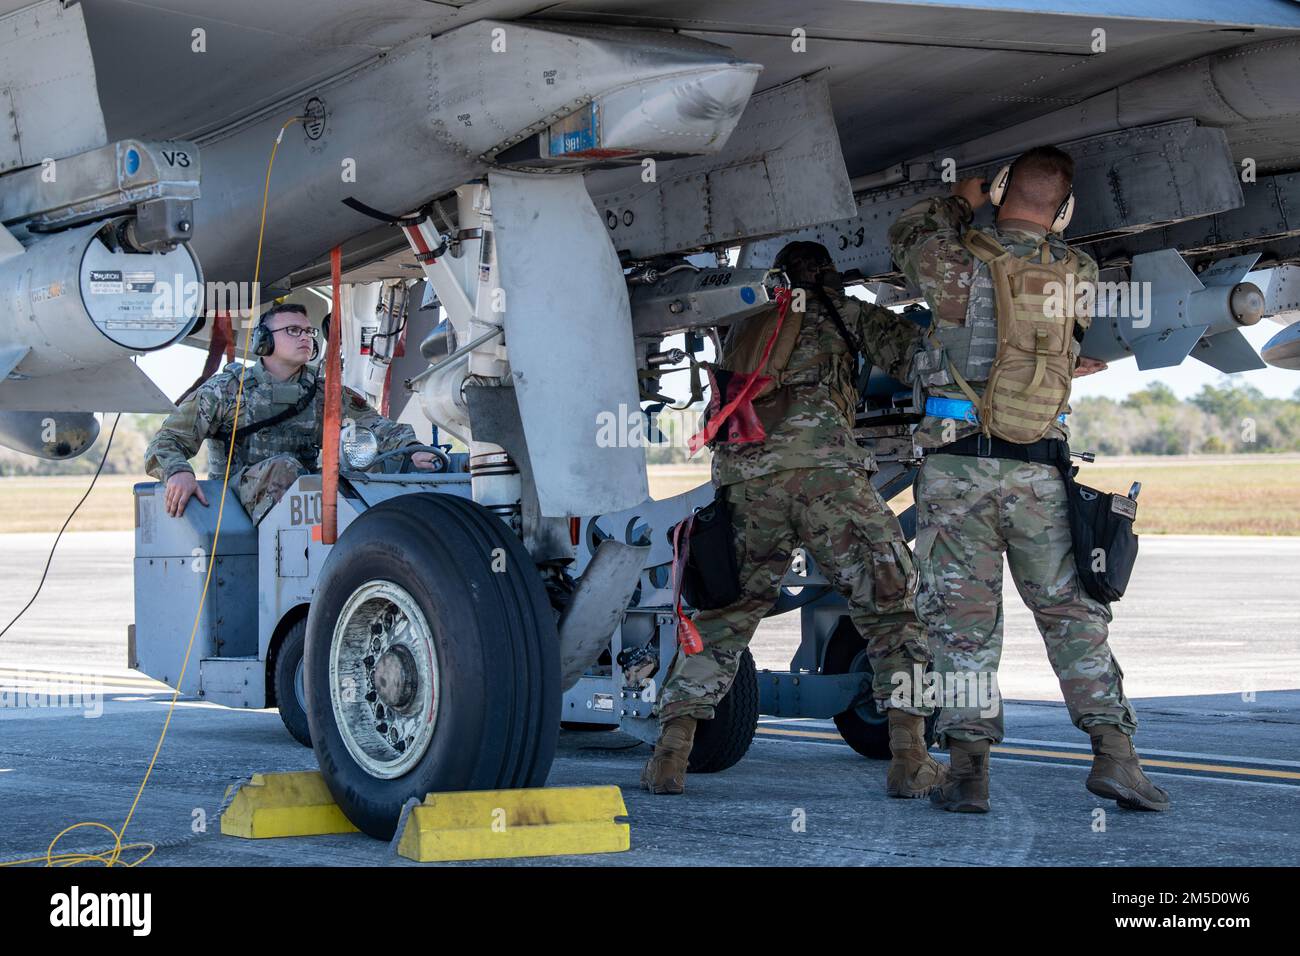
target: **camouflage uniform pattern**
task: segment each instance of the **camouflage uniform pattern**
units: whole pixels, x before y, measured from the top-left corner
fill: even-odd
[[[913,560],[896,519],[870,483],[869,474],[857,468],[789,469],[728,486],[725,491],[732,516],[742,592],[737,602],[727,608],[699,611],[694,619],[705,648],[695,655],[677,655],[659,700],[661,720],[685,715],[708,720],[735,678],[741,654],[775,599],[795,548],[802,546],[849,604],[849,615],[864,640],[875,672],[873,694],[881,708],[888,707],[895,672],[911,674],[913,663],[929,661],[926,639],[914,611],[916,576]],[[926,713],[924,708],[908,708],[909,712]]]
[[[951,675],[980,674],[978,687],[995,680],[1002,648],[1003,551],[1018,592],[1033,614],[1073,722],[1082,729],[1111,722],[1132,735],[1137,719],[1123,691],[1123,673],[1107,643],[1110,610],[1083,592],[1075,566],[1067,514],[1065,484],[1055,467],[1045,464],[938,454],[927,458],[916,488],[918,502],[916,556],[920,577],[917,610],[927,627],[935,657],[934,670],[948,682]],[[964,740],[1003,740],[1002,707],[992,716],[982,716],[978,706],[960,708],[943,707],[937,727],[938,734]]]
[[[259,360],[247,367],[235,439],[235,451],[231,466],[231,479],[243,505],[255,522],[260,520],[299,476],[315,471],[322,438],[325,392],[323,378],[317,388],[313,402],[292,418],[241,440],[240,431],[296,405],[321,373],[308,365],[285,382],[274,379]],[[204,440],[211,441],[209,479],[223,480],[228,444],[215,436],[228,432],[233,422],[242,365],[236,361],[202,384],[164,422],[146,451],[146,473],[163,482],[180,471],[194,471],[188,460],[197,454]],[[381,453],[418,442],[412,427],[392,422],[373,410],[360,395],[345,388],[343,396],[343,418],[375,432]]]
[[[762,442],[736,445],[718,444],[713,447],[712,479],[718,487],[791,469],[827,465],[851,466],[874,472],[876,466],[870,453],[855,442],[852,430],[853,409],[856,404],[854,357],[818,297],[808,291],[805,298],[802,328],[781,381],[786,383],[752,405],[768,437]],[[897,378],[914,350],[919,330],[909,323],[899,323],[896,314],[857,299],[829,292],[829,297],[855,340],[870,352],[871,361]]]
[[[913,663],[930,660],[925,635],[914,611],[916,576],[913,560],[896,518],[869,482],[875,461],[852,437],[854,357],[821,304],[809,294],[801,332],[784,378],[807,376],[808,381],[786,384],[754,405],[769,437],[762,443],[717,446],[714,451],[714,481],[726,495],[733,522],[742,596],[728,608],[700,611],[694,619],[705,649],[694,655],[677,654],[658,703],[661,721],[683,715],[709,720],[734,679],[741,654],[775,600],[795,547],[803,547],[849,604],[849,616],[865,640],[875,674],[873,693],[882,709],[890,706],[894,672],[911,673]],[[878,365],[897,372],[912,350],[917,328],[896,326],[894,314],[855,299],[831,296],[846,325]],[[911,713],[929,713],[925,707],[906,708]]]
[[[961,242],[961,233],[971,219],[970,207],[963,199],[949,197],[926,200],[905,210],[888,230],[893,258],[909,281],[920,289],[938,326],[965,324],[974,297],[976,306],[994,311],[992,282],[987,265],[974,256]],[[977,425],[970,422],[928,417],[916,428],[915,441],[923,448],[936,448],[980,431]],[[1013,253],[1023,257],[1038,249],[1045,231],[1028,223],[1005,225],[985,231]],[[1094,260],[1076,249],[1080,264],[1078,282],[1097,282],[1098,270]],[[964,394],[956,384],[932,390],[929,394],[965,400]],[[1047,237],[1055,259],[1064,258],[1066,243],[1054,236]],[[1062,422],[1050,427],[1044,438],[1068,439],[1068,430]],[[1086,330],[1091,317],[1081,314],[1076,323]],[[1078,355],[1078,342],[1072,347]]]
[[[1002,572],[1004,552],[1019,593],[1033,613],[1074,723],[1081,728],[1112,723],[1131,736],[1137,719],[1122,689],[1122,672],[1107,643],[1110,611],[1084,593],[1075,569],[1063,480],[1054,466],[1010,460],[937,454],[926,457],[916,484],[918,530],[915,555],[919,574],[917,613],[926,626],[939,675],[949,683],[953,676],[996,674],[1002,647]],[[964,323],[989,269],[960,243],[961,228],[972,218],[966,201],[952,197],[921,202],[905,211],[890,229],[891,250],[906,276],[922,290],[937,323]],[[1001,702],[994,717],[980,716],[980,707],[943,708],[937,729],[941,741],[1003,738]],[[978,426],[928,416],[917,429],[916,440],[922,447],[935,448],[977,432]],[[1038,247],[1045,232],[1031,223],[1006,223],[989,233],[1014,253],[1025,256]],[[1081,254],[1078,281],[1097,281],[1096,262]],[[962,398],[960,390],[943,388],[927,393]],[[1062,425],[1048,432],[1046,438],[1068,438]],[[1063,254],[1064,244],[1053,238],[1050,244],[1057,259]],[[983,296],[975,306],[993,308],[991,296]],[[983,383],[971,382],[978,393]]]
[[[236,487],[237,495],[254,523],[258,523],[283,496],[299,477],[309,474],[311,470],[302,465],[299,459],[292,455],[276,455],[241,469],[237,474]]]

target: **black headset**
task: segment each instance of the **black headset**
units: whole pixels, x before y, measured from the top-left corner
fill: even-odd
[[[264,357],[273,354],[275,348],[274,337],[274,331],[269,328],[268,323],[271,317],[278,314],[289,313],[301,314],[305,317],[309,315],[305,307],[296,303],[278,303],[267,310],[261,315],[253,332],[251,349],[254,354]],[[320,348],[318,339],[313,338],[313,351],[310,361],[314,361],[319,355]]]

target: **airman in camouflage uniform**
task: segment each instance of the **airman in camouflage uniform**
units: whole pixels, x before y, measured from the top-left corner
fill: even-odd
[[[849,616],[865,640],[874,671],[873,693],[880,709],[891,708],[892,676],[930,660],[924,632],[914,614],[915,570],[898,521],[871,484],[874,457],[856,442],[852,430],[857,397],[856,359],[812,283],[821,283],[853,339],[867,349],[874,364],[896,373],[912,353],[918,330],[897,326],[892,313],[844,295],[827,251],[815,243],[794,243],[777,256],[797,287],[794,305],[805,304],[801,329],[776,390],[752,404],[767,436],[760,442],[714,446],[713,482],[726,496],[732,518],[742,594],[730,607],[700,611],[694,620],[705,648],[698,654],[677,656],[659,697],[660,741],[641,782],[654,793],[681,793],[696,720],[709,719],[734,680],[741,655],[776,598],[794,549],[802,545],[849,604]],[[924,751],[924,707],[920,706],[890,712],[900,746],[886,784],[891,796],[923,796],[939,779],[943,768]]]
[[[1137,718],[1122,689],[1123,674],[1107,642],[1110,610],[1083,591],[1074,563],[1064,481],[1055,465],[980,452],[944,453],[944,448],[981,431],[971,415],[968,420],[929,415],[916,430],[916,442],[929,450],[916,484],[917,517],[916,558],[920,576],[917,609],[928,630],[937,672],[948,688],[967,686],[953,679],[974,677],[977,686],[994,687],[1002,646],[1002,573],[1004,552],[1019,593],[1034,615],[1074,724],[1091,735],[1096,756],[1087,789],[1133,808],[1166,809],[1169,796],[1143,776],[1131,743]],[[974,355],[981,335],[994,336],[979,360],[991,365],[996,346],[996,312],[989,268],[960,241],[983,197],[978,179],[959,182],[953,196],[921,202],[903,212],[888,233],[895,261],[928,301],[936,328],[972,326]],[[1039,248],[1046,235],[1054,261],[1064,258],[1067,246],[1048,231],[1074,171],[1067,155],[1044,148],[1028,164],[1022,156],[991,235],[1006,249],[1023,258]],[[952,751],[951,779],[930,796],[945,809],[967,812],[988,811],[988,748],[1003,738],[1002,708],[965,697],[963,706],[943,706],[937,728],[941,743]],[[915,358],[910,372],[921,379],[928,397],[963,400],[963,392],[943,375],[944,356]],[[1033,190],[1054,182],[1054,169],[1062,187],[1051,202],[1033,204]],[[1079,253],[1078,283],[1097,280],[1096,263]],[[1058,420],[1043,439],[1067,439],[1065,424]],[[978,395],[988,376],[966,375]],[[1081,360],[1076,376],[1105,366]],[[1076,320],[1085,329],[1090,319],[1085,315]]]
[[[310,337],[301,335],[282,347],[278,341],[271,362],[282,371],[294,370],[285,378],[276,377],[264,358],[247,366],[230,475],[240,500],[254,522],[259,522],[299,477],[318,470],[317,461],[322,439],[325,393],[322,373],[307,363],[312,350]],[[209,479],[223,480],[242,366],[235,361],[193,391],[164,422],[146,451],[146,473],[166,483],[181,473],[194,474],[190,461],[206,439],[209,443]],[[343,418],[376,433],[381,452],[419,443],[412,427],[385,419],[357,393],[343,389]],[[283,421],[250,434],[250,426],[305,403],[300,411]],[[296,313],[297,309],[280,307],[263,317]],[[185,503],[182,499],[177,513],[183,512]],[[305,311],[300,322],[306,327]],[[196,487],[201,502],[207,503]]]

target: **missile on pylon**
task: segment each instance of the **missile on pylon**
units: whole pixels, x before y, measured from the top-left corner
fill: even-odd
[[[1243,280],[1260,256],[1257,252],[1218,261],[1198,276],[1174,249],[1135,255],[1128,283],[1098,283],[1093,320],[1082,344],[1084,356],[1109,362],[1133,355],[1142,370],[1177,366],[1189,355],[1227,374],[1266,367],[1239,329],[1256,324],[1265,312],[1265,297],[1257,285]]]
[[[1262,358],[1270,365],[1282,368],[1300,370],[1300,321],[1290,325],[1280,331],[1267,342],[1261,351]]]

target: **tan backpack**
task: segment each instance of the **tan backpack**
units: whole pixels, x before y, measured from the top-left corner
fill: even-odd
[[[722,360],[718,366],[734,372],[751,373],[758,371],[772,378],[757,391],[751,400],[757,400],[767,396],[780,387],[781,375],[787,367],[801,333],[804,313],[788,309],[766,364],[761,371],[757,367],[776,328],[780,309],[774,302],[771,307],[743,322],[728,335],[724,344]]]
[[[1070,250],[1062,261],[1054,262],[1046,239],[1036,252],[1025,258],[1014,255],[988,234],[972,229],[962,235],[963,246],[988,265],[994,290],[997,321],[997,351],[981,398],[950,363],[953,379],[976,408],[983,432],[1022,445],[1041,439],[1068,403],[1075,361],[1071,348],[1076,317],[1073,298],[1064,292],[1071,288],[1068,277],[1078,272],[1078,256]],[[1045,303],[1054,296],[1061,302],[1060,315],[1049,315]]]

